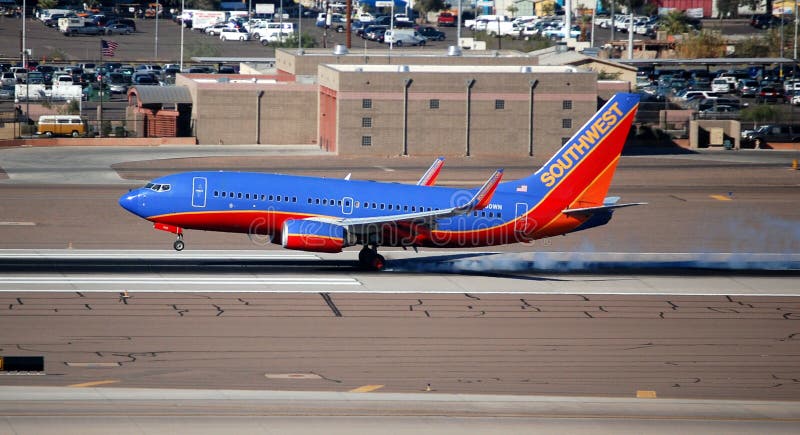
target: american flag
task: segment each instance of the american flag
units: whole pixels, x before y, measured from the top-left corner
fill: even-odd
[[[118,47],[118,43],[111,41],[101,40],[101,52],[102,56],[109,57],[114,57],[115,51]]]

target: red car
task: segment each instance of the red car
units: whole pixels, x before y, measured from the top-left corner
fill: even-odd
[[[456,17],[454,14],[447,12],[443,12],[438,15],[437,21],[438,26],[456,26]]]

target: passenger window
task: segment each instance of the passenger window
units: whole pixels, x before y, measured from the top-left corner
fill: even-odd
[[[493,212],[489,212],[489,216],[490,218],[494,217],[493,214]]]
[[[385,209],[385,204],[383,203],[380,204],[380,209],[383,210]]]
[[[342,206],[342,201],[340,200],[338,200],[337,203],[338,206]]]
[[[287,196],[282,197],[284,198],[284,202],[289,202],[289,197]]]
[[[227,195],[227,193],[223,191],[221,194],[222,197],[226,197]]]
[[[360,208],[360,203],[361,202],[357,201],[355,203],[355,208]]]
[[[265,194],[261,194],[261,201],[265,201],[266,200],[266,196]]]
[[[307,199],[308,204],[312,204],[312,199],[310,198]]]
[[[234,196],[235,196],[233,192],[229,192],[229,196],[232,198],[234,198]]]
[[[392,210],[392,204],[388,204],[388,210]]]
[[[219,192],[218,191],[214,191],[213,195],[214,197],[218,197],[219,196]]]
[[[412,206],[411,209],[412,212],[415,212],[416,211],[416,207],[414,206]]]
[[[248,193],[246,194],[245,195],[245,199],[250,199],[250,194]]]
[[[274,196],[273,195],[269,195],[268,199],[270,200],[268,201],[272,201],[274,200]]]
[[[327,205],[327,199],[323,199],[322,202],[323,205]]]
[[[315,204],[318,205],[320,204],[320,199],[318,198],[316,199],[315,200]]]
[[[403,211],[408,211],[409,209],[409,208],[406,204],[403,209]]]
[[[297,197],[292,197],[292,202],[295,203],[297,202]]]
[[[242,199],[242,194],[240,191],[237,195],[238,200],[239,199]]]

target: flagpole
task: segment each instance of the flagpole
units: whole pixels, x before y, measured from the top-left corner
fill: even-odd
[[[103,74],[99,76],[100,85],[99,88],[100,101],[98,118],[99,118],[98,130],[99,132],[99,137],[103,137],[103,130],[102,126],[103,122]],[[104,50],[103,46],[106,41],[101,39],[101,65],[104,57]]]

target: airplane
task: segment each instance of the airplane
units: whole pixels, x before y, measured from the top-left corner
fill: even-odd
[[[639,103],[638,94],[619,93],[615,95],[585,124],[535,173],[517,180],[502,182],[503,170],[499,169],[478,189],[460,189],[433,185],[445,159],[438,158],[416,185],[344,179],[275,174],[219,171],[187,172],[160,177],[119,197],[119,204],[128,211],[153,223],[154,228],[176,234],[175,251],[184,249],[183,235],[185,229],[239,233],[264,236],[288,249],[316,252],[337,253],[348,247],[360,245],[359,262],[362,268],[384,270],[386,259],[377,252],[379,247],[417,248],[422,247],[457,248],[491,246],[530,241],[584,230],[607,224],[616,209],[644,203],[617,203],[619,198],[606,196]]]

